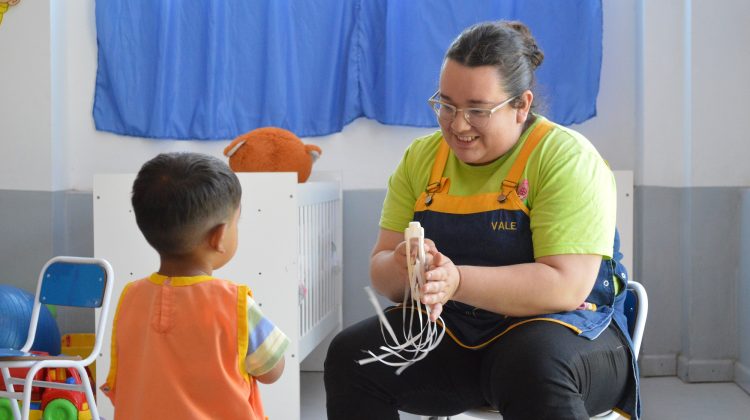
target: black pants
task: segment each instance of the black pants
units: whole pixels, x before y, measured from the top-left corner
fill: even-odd
[[[548,321],[535,321],[518,326],[491,344],[479,350],[471,350],[458,346],[446,333],[440,345],[425,358],[409,367],[400,375],[395,374],[395,368],[376,362],[361,366],[355,362],[368,356],[363,350],[372,350],[377,354],[383,340],[377,318],[373,317],[345,329],[332,342],[326,359],[324,376],[329,420],[348,419],[398,419],[398,410],[421,415],[440,416],[455,415],[471,408],[490,405],[498,409],[506,420],[523,419],[585,419],[613,408],[620,400],[631,376],[630,355],[624,338],[614,324],[593,341],[578,336],[565,326]],[[395,331],[400,331],[401,311],[390,311],[387,316]]]

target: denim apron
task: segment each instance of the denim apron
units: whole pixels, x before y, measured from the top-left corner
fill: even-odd
[[[529,157],[537,145],[544,140],[554,125],[542,118],[532,128],[499,191],[468,196],[449,195],[450,179],[442,176],[451,149],[443,139],[438,149],[426,190],[418,197],[414,210],[414,220],[419,221],[425,230],[426,236],[434,241],[438,249],[457,265],[500,266],[535,262],[534,256],[529,211],[516,191]],[[631,352],[632,367],[635,380],[619,409],[626,413],[640,412],[638,400],[638,373],[624,311],[625,293],[615,294],[615,277],[621,282],[620,291],[627,287],[627,271],[621,263],[622,255],[619,251],[619,234],[615,231],[613,259],[603,259],[594,287],[587,299],[586,309],[520,318],[501,315],[455,301],[448,301],[444,306],[442,317],[445,321],[447,333],[461,347],[479,349],[500,338],[509,330],[528,322],[541,321],[556,322],[589,339],[594,339],[614,321],[628,341]]]

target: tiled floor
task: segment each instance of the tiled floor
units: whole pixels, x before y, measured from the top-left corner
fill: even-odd
[[[713,383],[687,384],[675,377],[661,377],[657,378],[643,378],[642,384],[643,420],[704,420],[750,420],[750,396],[734,383]],[[325,407],[325,394],[321,372],[302,372],[302,413],[301,420],[326,420]],[[400,417],[404,420],[417,420],[417,416],[404,414]],[[457,420],[461,417],[452,417]]]

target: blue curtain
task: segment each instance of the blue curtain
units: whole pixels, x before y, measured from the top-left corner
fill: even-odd
[[[601,62],[602,0],[409,0],[202,0],[97,0],[96,5],[98,64],[93,116],[98,130],[139,137],[179,139],[228,139],[261,126],[283,127],[302,137],[335,133],[357,117],[367,117],[388,124],[431,127],[437,124],[425,100],[436,90],[443,55],[452,40],[467,26],[482,21],[502,19],[520,20],[528,25],[545,54],[545,61],[537,72],[539,92],[547,105],[547,116],[563,124],[579,123],[595,115]]]

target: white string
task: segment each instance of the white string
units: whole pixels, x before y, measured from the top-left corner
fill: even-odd
[[[445,333],[445,325],[441,317],[437,317],[440,323],[429,321],[430,309],[420,301],[421,294],[420,289],[425,283],[424,275],[425,269],[424,236],[424,230],[418,222],[411,222],[405,232],[406,245],[407,265],[409,284],[405,289],[404,298],[402,306],[402,340],[399,340],[387,319],[372,289],[364,287],[379,319],[381,326],[381,331],[385,344],[378,349],[383,353],[377,354],[372,351],[366,351],[371,357],[356,361],[361,365],[377,361],[389,366],[398,367],[396,374],[400,374],[408,367],[427,356],[427,354],[439,345]],[[411,239],[417,239],[416,259],[412,257]]]

